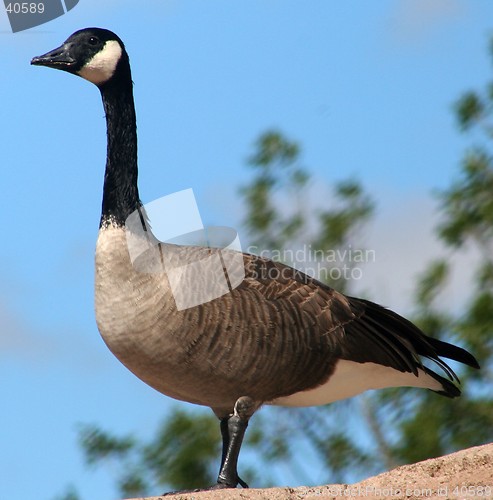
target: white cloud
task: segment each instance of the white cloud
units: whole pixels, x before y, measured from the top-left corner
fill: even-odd
[[[363,267],[363,277],[359,283],[354,283],[357,290],[367,292],[373,300],[403,313],[407,313],[412,308],[417,279],[431,261],[440,258],[446,258],[450,265],[451,271],[450,279],[444,291],[439,298],[445,310],[460,311],[471,292],[472,280],[480,259],[479,253],[471,249],[453,253],[437,238],[435,229],[439,219],[435,200],[428,196],[412,196],[390,199],[381,203],[365,243],[368,248],[375,250],[376,260]]]
[[[390,25],[392,33],[396,39],[402,42],[415,42],[426,38],[435,30],[448,22],[456,20],[463,16],[467,6],[463,0],[401,0],[395,4],[396,6],[390,17]]]
[[[29,358],[30,360],[51,358],[56,350],[56,344],[49,339],[30,330],[27,326],[7,305],[4,301],[0,301],[0,355],[6,355],[25,358]]]
[[[0,296],[0,358],[4,358],[14,362],[38,366],[40,365],[63,366],[68,365],[84,373],[91,373],[107,369],[109,356],[106,352],[101,342],[99,346],[92,344],[93,340],[87,336],[87,331],[81,331],[69,324],[62,332],[60,325],[53,326],[49,334],[41,329],[34,328],[21,318],[20,314],[13,310],[9,305],[7,300]],[[95,327],[91,333],[97,338],[98,333]]]

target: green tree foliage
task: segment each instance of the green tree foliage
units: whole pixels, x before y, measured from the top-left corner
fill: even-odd
[[[85,454],[87,465],[115,462],[119,465],[113,469],[118,470],[117,483],[120,494],[126,497],[147,494],[168,488],[175,489],[196,488],[213,483],[217,474],[217,458],[220,452],[218,421],[211,413],[190,413],[178,408],[169,415],[158,429],[156,434],[149,443],[143,443],[130,436],[115,436],[95,426],[83,426],[79,433],[80,444]]]
[[[402,463],[413,462],[493,440],[493,220],[493,158],[491,147],[493,136],[493,81],[483,93],[468,92],[456,102],[455,113],[461,130],[482,137],[482,143],[465,153],[458,179],[438,195],[441,213],[437,236],[452,253],[475,247],[480,257],[476,270],[472,268],[469,294],[462,306],[452,309],[441,299],[453,267],[445,255],[429,263],[416,284],[414,320],[430,335],[457,343],[472,351],[482,366],[481,372],[456,367],[463,384],[463,397],[452,400],[418,389],[389,389],[325,407],[290,410],[270,408],[260,411],[251,422],[242,456],[254,448],[257,462],[253,470],[247,470],[242,459],[241,476],[259,486],[271,485],[270,473],[278,463],[301,482],[351,480],[358,471],[367,474]],[[343,180],[334,186],[330,203],[317,206],[310,201],[311,177],[300,161],[301,147],[278,131],[268,131],[260,136],[248,161],[253,173],[251,182],[241,190],[248,213],[244,222],[252,243],[260,250],[296,248],[309,242],[312,250],[359,248],[358,234],[373,214],[373,202],[355,179]],[[169,412],[151,442],[143,443],[132,436],[115,436],[90,425],[80,430],[81,445],[88,464],[116,463],[118,489],[122,496],[135,496],[162,490],[199,487],[214,482],[218,464],[220,443],[217,419],[208,413],[178,409]],[[314,477],[303,458],[306,454],[326,468],[324,476]],[[341,290],[350,290],[351,282],[327,276],[327,281]],[[341,266],[344,262],[318,262],[320,269]],[[73,488],[69,488],[63,499],[79,498]]]
[[[359,230],[372,215],[374,206],[373,202],[356,180],[348,179],[337,182],[333,188],[329,206],[316,206],[311,202],[310,173],[300,163],[301,147],[295,142],[290,140],[277,130],[270,130],[260,135],[254,146],[256,151],[248,159],[248,164],[255,174],[249,184],[241,189],[247,211],[243,224],[249,233],[251,244],[259,250],[271,250],[271,258],[288,257],[294,253],[285,250],[298,250],[297,255],[304,257],[301,262],[288,258],[279,258],[286,263],[305,270],[303,265],[310,264],[309,268],[316,271],[319,278],[342,291],[346,288],[348,275],[353,263],[347,259],[348,250],[356,251],[361,249],[351,247]],[[323,259],[326,249],[336,250],[340,248],[339,258]],[[339,269],[344,266],[345,273]]]
[[[261,135],[256,142],[255,151],[248,160],[248,164],[255,171],[255,176],[251,183],[240,191],[248,208],[248,214],[244,221],[244,225],[251,235],[253,244],[265,248],[282,248],[289,242],[296,238],[305,226],[306,222],[302,208],[303,202],[301,195],[309,179],[308,173],[298,164],[299,147],[296,143],[288,140],[280,133],[274,131],[270,131]],[[293,211],[280,210],[277,205],[283,205],[284,200],[280,200],[275,196],[280,192],[288,196],[290,204],[295,207]]]

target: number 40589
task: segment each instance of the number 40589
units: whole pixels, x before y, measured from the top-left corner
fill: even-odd
[[[8,3],[6,7],[7,13],[12,14],[42,14],[45,8],[44,3],[15,2],[13,3]]]

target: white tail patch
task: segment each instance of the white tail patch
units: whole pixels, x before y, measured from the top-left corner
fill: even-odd
[[[95,84],[99,85],[109,80],[113,75],[116,69],[116,67],[122,55],[122,49],[119,43],[114,40],[108,40],[105,44],[103,48],[78,71],[78,75]]]
[[[395,369],[374,363],[361,363],[345,360],[339,360],[334,372],[326,383],[313,389],[296,393],[285,397],[279,398],[269,403],[273,405],[300,407],[323,405],[339,400],[349,398],[368,390],[402,386],[425,388],[435,390],[443,390],[442,384],[418,368],[419,377],[409,372],[401,372]]]

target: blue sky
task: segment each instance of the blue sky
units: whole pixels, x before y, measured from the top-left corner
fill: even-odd
[[[2,398],[0,446],[1,496],[10,499],[51,499],[72,482],[86,499],[105,500],[115,496],[107,470],[86,470],[76,443],[76,423],[93,422],[113,431],[149,436],[172,402],[141,383],[114,359],[99,337],[93,313],[93,252],[98,226],[105,155],[105,123],[98,90],[87,82],[64,73],[29,66],[30,59],[59,45],[74,31],[90,25],[111,28],[125,41],[132,63],[139,132],[140,194],[145,202],[185,188],[193,187],[205,223],[240,226],[242,208],[237,189],[251,176],[245,161],[259,132],[275,126],[303,145],[303,163],[313,172],[313,192],[322,207],[327,198],[326,184],[355,174],[377,199],[377,218],[368,240],[378,247],[377,262],[366,274],[361,289],[374,290],[374,299],[404,309],[411,279],[438,247],[432,236],[432,190],[447,186],[456,175],[461,154],[471,141],[459,133],[452,116],[452,104],[465,89],[480,87],[489,79],[491,70],[486,51],[488,36],[492,34],[493,4],[488,0],[381,0],[377,2],[312,0],[190,1],[146,1],[142,2],[81,0],[78,6],[59,19],[25,32],[11,34],[5,12],[0,8],[1,181],[2,277],[0,284],[0,374]]]

